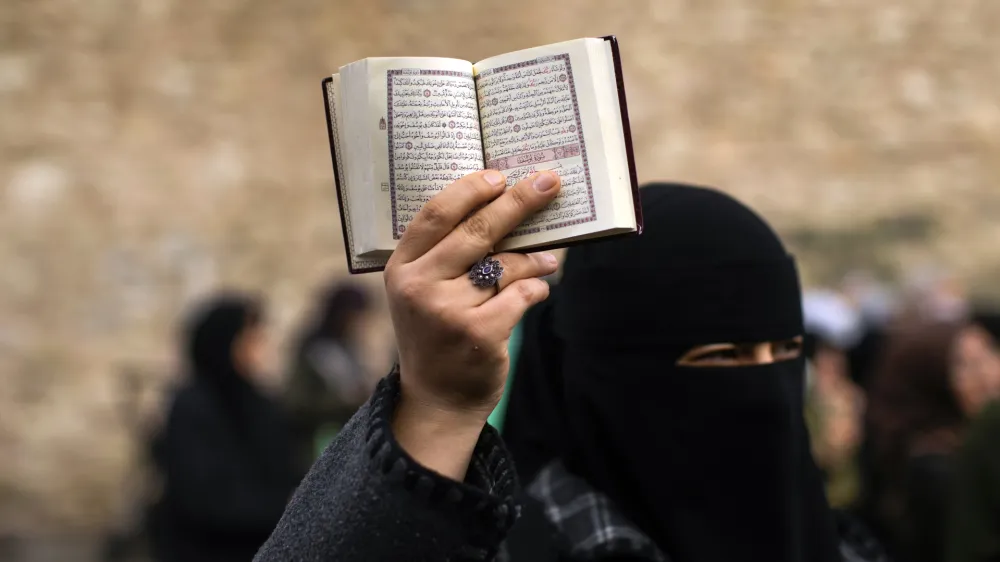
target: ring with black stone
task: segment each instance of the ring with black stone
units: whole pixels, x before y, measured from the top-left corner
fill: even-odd
[[[469,273],[469,277],[475,286],[482,288],[492,287],[497,285],[504,272],[502,264],[498,260],[487,257],[480,261],[472,267]]]

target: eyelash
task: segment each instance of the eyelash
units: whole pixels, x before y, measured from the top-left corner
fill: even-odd
[[[803,346],[801,342],[795,341],[789,341],[783,342],[780,346],[780,352],[791,353],[796,353],[801,351]]]
[[[694,358],[696,360],[735,360],[739,359],[739,350],[734,348],[732,349],[723,349],[709,352]]]
[[[696,361],[715,360],[738,360],[741,356],[741,351],[737,348],[730,348],[712,351],[696,357],[692,359]],[[777,354],[792,354],[800,352],[802,348],[802,344],[797,341],[787,341],[779,344]]]

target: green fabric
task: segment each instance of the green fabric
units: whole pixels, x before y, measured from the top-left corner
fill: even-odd
[[[513,331],[508,346],[508,350],[510,358],[510,364],[508,376],[503,396],[498,404],[488,419],[489,424],[499,431],[501,431],[504,422],[509,395],[515,371],[516,364],[522,341],[522,328],[520,322]]]
[[[983,562],[1000,560],[1000,476],[1000,403],[994,402],[985,409],[969,428],[959,455],[957,478],[953,483],[952,502],[948,533],[947,562]]]
[[[339,432],[342,426],[339,424],[325,424],[316,431],[314,441],[314,450],[315,458],[319,458],[319,457],[336,436]]]

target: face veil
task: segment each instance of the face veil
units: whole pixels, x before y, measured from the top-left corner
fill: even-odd
[[[803,414],[803,359],[733,368],[679,366],[676,361],[691,347],[716,343],[750,343],[786,340],[802,334],[801,294],[795,264],[771,228],[753,212],[730,197],[710,189],[671,184],[653,184],[641,190],[647,226],[643,236],[594,244],[570,251],[564,278],[550,302],[529,317],[525,333],[541,334],[547,348],[535,354],[526,340],[512,391],[508,422],[517,427],[540,411],[557,411],[562,421],[549,425],[550,443],[569,470],[608,496],[621,512],[654,540],[673,561],[713,560],[825,561],[839,559],[833,522],[811,454]],[[527,412],[515,403],[525,395],[537,403]],[[520,445],[516,437],[511,445],[517,462]]]

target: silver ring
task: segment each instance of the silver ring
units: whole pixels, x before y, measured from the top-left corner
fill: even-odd
[[[487,257],[480,261],[472,267],[469,273],[469,277],[475,286],[482,288],[487,288],[497,285],[503,274],[504,270],[502,264],[498,260]]]

